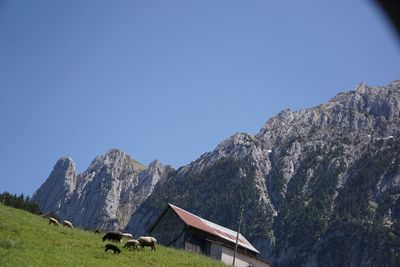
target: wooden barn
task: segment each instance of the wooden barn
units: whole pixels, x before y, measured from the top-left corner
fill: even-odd
[[[167,207],[149,228],[148,232],[157,239],[160,244],[181,249],[188,251],[205,255],[221,261],[232,266],[233,261],[237,232],[206,220],[169,203]],[[238,246],[235,262],[235,266],[245,267],[249,266],[266,267],[270,266],[270,262],[257,258],[259,251],[250,244],[251,243],[239,233]]]

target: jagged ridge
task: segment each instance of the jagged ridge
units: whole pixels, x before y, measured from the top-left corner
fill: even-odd
[[[86,172],[77,176],[72,166],[53,173],[34,197],[43,202],[43,207],[55,209],[62,215],[71,215],[64,207],[76,207],[80,218],[84,218],[82,225],[93,227],[114,228],[126,225],[126,230],[141,235],[169,201],[205,218],[230,228],[236,228],[239,208],[244,205],[244,217],[243,234],[253,242],[262,255],[272,261],[274,266],[389,266],[399,261],[399,240],[400,192],[399,128],[400,122],[400,81],[396,81],[385,87],[369,87],[362,83],[353,91],[339,94],[327,103],[312,108],[294,112],[288,109],[268,120],[257,135],[237,133],[220,144],[214,151],[206,153],[191,163],[176,170],[152,164],[146,170],[126,171],[123,165],[108,165],[106,160],[91,165]],[[47,191],[42,188],[51,187],[59,193],[49,198],[41,196]],[[55,183],[57,176],[70,177]],[[91,214],[87,209],[101,215]]]
[[[371,87],[361,84],[354,91],[339,94],[330,101],[316,107],[295,112],[286,109],[268,121],[257,135],[238,133],[224,141],[213,151],[205,154],[190,164],[179,169],[157,185],[153,193],[132,216],[127,229],[141,234],[160,212],[167,202],[171,202],[208,219],[230,228],[237,227],[238,210],[244,204],[245,210],[243,233],[251,239],[263,256],[271,260],[275,266],[336,266],[340,265],[359,266],[369,261],[379,266],[394,258],[395,252],[382,250],[377,244],[382,241],[388,247],[393,247],[393,240],[388,237],[396,231],[391,227],[398,222],[392,211],[397,204],[399,186],[398,153],[389,153],[399,142],[400,81],[396,81],[385,87]],[[340,236],[344,242],[349,234],[355,243],[341,247],[332,242],[332,233]],[[360,214],[355,203],[381,211],[368,216]],[[382,231],[380,237],[374,240],[374,245],[366,246],[362,244],[371,244],[365,237],[372,238],[368,231]],[[368,197],[361,198],[355,197],[360,193],[359,184],[367,183]],[[370,162],[370,170],[381,170],[370,176],[364,172],[366,161]],[[360,231],[355,237],[351,230],[362,229],[371,224],[375,225],[366,232]],[[395,170],[390,168],[381,162],[394,162]],[[386,183],[392,185],[387,187],[381,186],[384,173]],[[354,204],[349,212],[345,207],[349,201]],[[371,148],[376,148],[379,152],[370,157]],[[393,225],[388,228],[378,228],[383,223]],[[348,251],[352,251],[353,257],[346,257]],[[375,158],[384,158],[377,164]]]
[[[125,227],[131,215],[148,195],[153,191],[154,185],[168,173],[172,168],[168,166],[164,166],[158,161],[154,161],[146,168],[123,152],[117,149],[111,149],[105,155],[97,156],[86,171],[78,175],[74,164],[70,158],[62,158],[56,164],[53,171],[45,182],[35,193],[32,199],[38,203],[43,212],[53,212],[62,218],[71,220],[76,225],[85,228],[109,230],[121,229]]]

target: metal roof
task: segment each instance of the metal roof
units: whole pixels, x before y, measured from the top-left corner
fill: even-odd
[[[202,218],[174,205],[169,203],[168,205],[171,207],[184,223],[190,226],[206,232],[219,237],[235,244],[236,242],[237,231],[232,230],[209,221]],[[252,246],[250,242],[239,233],[238,245],[242,247],[257,253],[258,255],[259,251]]]

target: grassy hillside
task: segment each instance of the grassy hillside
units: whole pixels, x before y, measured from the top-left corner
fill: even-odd
[[[119,245],[122,251],[120,255],[114,254],[110,251],[104,253],[104,245],[109,241],[103,242],[100,235],[78,229],[71,229],[60,226],[49,225],[48,220],[24,211],[8,207],[0,204],[0,266],[85,266],[138,266],[142,267],[149,266],[225,266],[221,263],[210,259],[206,257],[178,250],[168,248],[161,246],[157,246],[157,251],[152,253],[148,247],[145,251],[131,251],[124,249]]]

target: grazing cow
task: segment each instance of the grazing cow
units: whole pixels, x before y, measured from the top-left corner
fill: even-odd
[[[108,240],[119,242],[122,242],[122,238],[123,236],[121,232],[117,231],[110,231],[112,232],[107,232],[103,237],[102,239],[103,241]]]
[[[146,237],[141,236],[138,240],[138,241],[140,245],[142,250],[144,250],[144,247],[147,246],[151,247],[152,252],[153,250],[156,251],[156,247],[155,245],[157,241],[154,237],[148,236],[144,236]]]
[[[73,226],[71,222],[66,220],[63,221],[63,226],[70,227],[68,228],[73,228]]]
[[[128,240],[123,246],[125,248],[129,248],[130,250],[134,249],[135,250],[137,249],[139,245],[139,241],[134,239],[130,239],[132,240]]]
[[[121,252],[121,251],[116,245],[112,244],[106,244],[105,247],[105,252],[107,252],[109,250],[113,250],[114,254],[118,253],[119,255]]]
[[[57,219],[56,219],[52,217],[50,217],[49,220],[49,224],[52,224],[58,226],[60,225]]]

